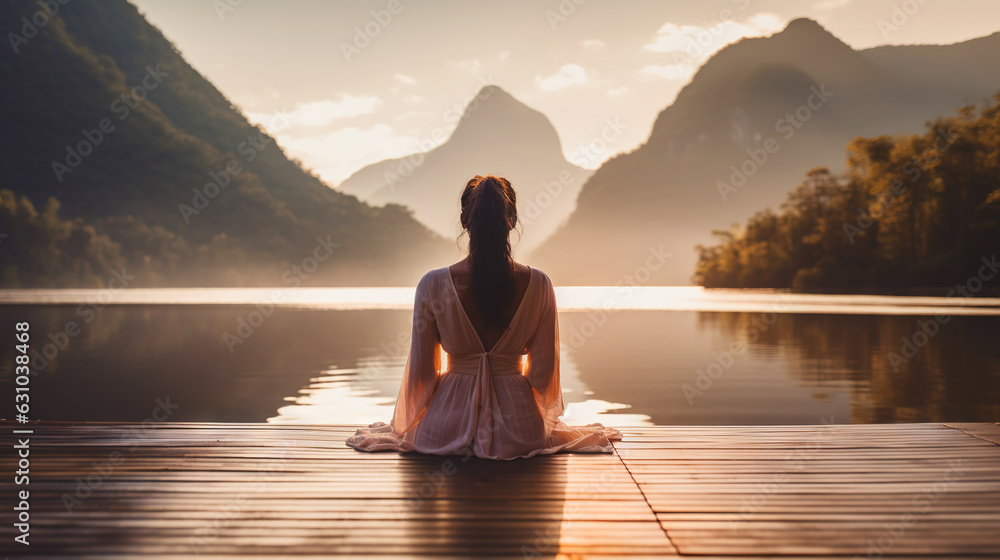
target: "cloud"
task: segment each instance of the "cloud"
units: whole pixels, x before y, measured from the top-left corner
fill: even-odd
[[[418,138],[400,134],[394,128],[385,124],[376,124],[369,128],[347,127],[330,133],[306,136],[278,135],[277,140],[289,155],[305,162],[325,181],[331,184],[338,184],[364,166],[387,159],[404,156],[418,151]]]
[[[536,83],[541,90],[546,91],[553,91],[573,86],[584,85],[588,80],[588,75],[585,69],[579,65],[575,64],[568,64],[561,67],[558,72],[550,76],[543,78],[539,76],[535,78]]]
[[[587,40],[581,41],[581,45],[586,48],[602,48],[606,45],[603,41],[595,39],[591,39]]]
[[[779,16],[769,13],[757,13],[742,23],[727,19],[711,26],[689,25],[679,25],[669,22],[661,27],[652,41],[643,46],[644,50],[662,53],[674,53],[685,56],[695,63],[703,62],[723,47],[742,38],[768,35],[784,27],[784,20]]]
[[[416,79],[407,75],[400,73],[396,73],[394,76],[396,80],[404,84],[411,85],[416,83]]]
[[[382,103],[380,98],[373,96],[355,96],[348,94],[341,94],[339,100],[327,100],[311,102],[298,105],[294,110],[282,113],[283,117],[289,119],[291,123],[309,127],[323,127],[335,120],[372,113],[377,106]],[[265,123],[273,120],[276,113],[252,112],[247,115],[252,122]]]

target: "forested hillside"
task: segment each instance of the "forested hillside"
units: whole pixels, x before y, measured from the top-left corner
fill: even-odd
[[[662,247],[674,256],[648,280],[652,284],[684,284],[690,282],[697,260],[695,245],[711,243],[710,232],[744,220],[757,209],[777,206],[806,170],[822,165],[839,174],[845,170],[844,146],[858,136],[919,133],[927,122],[950,114],[963,105],[987,103],[1000,88],[1000,65],[988,62],[1000,58],[1000,33],[956,44],[855,50],[811,19],[795,19],[780,32],[767,37],[746,38],[726,46],[707,61],[656,120],[647,142],[632,152],[612,158],[595,171],[580,191],[575,210],[566,223],[532,255],[532,262],[548,271],[557,282],[572,284],[614,284],[632,273],[652,247]]]
[[[450,244],[417,222],[399,205],[376,208],[333,190],[289,159],[271,137],[253,125],[210,83],[189,65],[172,44],[125,0],[60,4],[58,13],[40,17],[41,4],[24,0],[0,0],[0,27],[16,34],[0,52],[0,188],[5,190],[0,218],[0,278],[6,287],[96,286],[106,282],[113,267],[126,265],[141,286],[196,285],[282,285],[282,274],[311,256],[321,240],[336,250],[300,282],[307,284],[410,285],[450,250]],[[275,129],[284,123],[265,123]]]
[[[743,228],[717,232],[720,244],[701,248],[694,281],[709,287],[779,288],[810,289],[948,287],[966,283],[969,278],[997,275],[997,255],[1000,251],[1000,94],[994,104],[981,110],[968,106],[954,116],[936,121],[921,135],[857,138],[847,148],[849,167],[846,176],[833,175],[825,168],[813,169],[804,182],[793,190],[778,212],[763,210],[751,217]]]

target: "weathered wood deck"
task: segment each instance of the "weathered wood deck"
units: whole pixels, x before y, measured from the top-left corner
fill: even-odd
[[[508,462],[390,453],[362,454],[342,444],[356,426],[306,426],[247,424],[167,424],[137,431],[133,424],[41,424],[31,436],[31,549],[14,544],[11,523],[4,523],[3,553],[41,558],[64,555],[103,557],[118,555],[162,558],[325,555],[347,557],[464,558],[468,557],[563,558],[699,556],[703,558],[851,558],[1000,557],[1000,425],[958,424],[627,428],[615,454],[562,454]],[[10,447],[2,460],[6,473],[15,471]],[[4,496],[11,496],[12,477],[4,476]]]

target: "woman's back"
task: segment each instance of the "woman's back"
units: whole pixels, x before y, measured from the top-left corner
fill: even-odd
[[[360,430],[345,443],[364,452],[391,449],[442,455],[472,453],[482,458],[507,459],[552,453],[562,450],[613,452],[609,439],[620,438],[621,433],[598,424],[571,428],[558,419],[564,410],[559,371],[559,333],[555,292],[549,277],[540,270],[513,262],[508,234],[517,224],[516,197],[508,181],[502,178],[477,176],[467,184],[462,196],[462,225],[469,233],[469,257],[457,264],[428,271],[420,280],[415,293],[411,344],[391,424],[376,423]],[[442,348],[448,359],[442,363]]]
[[[525,267],[523,285],[518,294],[519,299],[504,318],[504,327],[486,327],[485,333],[478,329],[469,311],[476,312],[476,301],[463,300],[460,286],[453,277],[451,267],[444,267],[427,272],[419,283],[415,297],[415,317],[419,315],[421,325],[435,332],[432,341],[426,336],[429,332],[418,333],[419,339],[415,341],[418,345],[438,344],[449,356],[490,353],[509,355],[533,354],[537,364],[549,363],[558,358],[557,337],[557,322],[554,289],[548,276],[539,269]],[[543,346],[537,345],[542,340],[551,340]],[[533,341],[537,346],[530,348]],[[467,292],[465,298],[472,298]]]
[[[457,293],[461,306],[479,337],[484,348],[488,350],[494,347],[510,324],[521,305],[530,283],[532,274],[530,267],[519,263],[515,263],[515,290],[514,295],[501,312],[499,324],[492,324],[487,321],[472,292],[472,281],[470,264],[468,258],[448,267],[451,280]]]

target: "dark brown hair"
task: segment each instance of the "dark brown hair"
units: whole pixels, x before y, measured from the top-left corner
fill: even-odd
[[[469,233],[469,256],[471,268],[471,283],[473,297],[488,324],[503,326],[501,319],[502,311],[512,300],[516,292],[515,269],[509,237],[510,232],[517,224],[516,194],[507,179],[491,175],[483,176],[477,175],[467,183],[461,197],[461,225]]]

